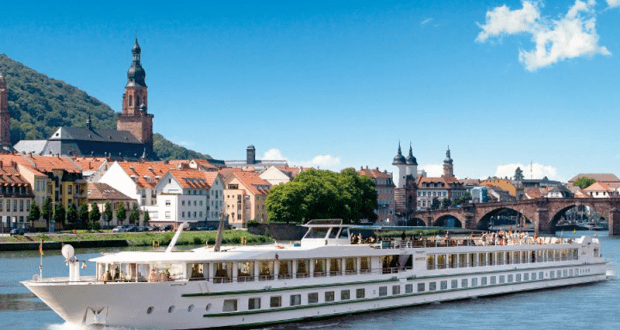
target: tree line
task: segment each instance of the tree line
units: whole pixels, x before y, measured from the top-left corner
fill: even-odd
[[[119,203],[117,209],[113,211],[110,203],[106,202],[104,205],[103,215],[94,201],[90,206],[90,211],[87,203],[83,203],[79,208],[73,203],[69,204],[67,211],[61,203],[52,206],[52,201],[48,196],[45,200],[42,206],[38,206],[35,201],[31,206],[28,217],[28,220],[32,222],[40,220],[42,217],[46,222],[47,229],[49,228],[51,219],[57,223],[61,223],[64,228],[67,222],[73,229],[99,229],[99,221],[102,217],[107,222],[108,227],[113,219],[113,214],[115,214],[117,219],[123,222],[129,217],[129,224],[139,223],[140,213],[138,205],[134,202],[130,211],[127,210],[124,203]],[[144,212],[143,219],[145,225],[150,220],[148,212]]]

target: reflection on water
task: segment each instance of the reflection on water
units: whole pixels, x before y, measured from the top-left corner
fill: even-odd
[[[33,294],[27,294],[0,294],[0,312],[7,311],[32,311],[45,310],[50,309]]]

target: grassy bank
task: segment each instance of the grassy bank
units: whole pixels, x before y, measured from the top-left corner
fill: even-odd
[[[19,242],[40,242],[42,238],[45,242],[64,242],[68,243],[81,240],[125,240],[132,246],[152,246],[154,242],[159,242],[160,246],[165,246],[171,241],[175,233],[173,232],[151,232],[129,233],[112,233],[109,231],[79,231],[75,234],[71,233],[43,234],[30,234],[26,236],[12,236],[0,237],[0,243]],[[246,237],[248,245],[269,243],[273,241],[270,237],[262,235],[257,235],[244,231],[226,230],[222,239],[222,244],[229,245],[237,245],[242,243],[242,237]],[[176,245],[214,245],[216,239],[217,231],[197,231],[195,232],[183,232]]]

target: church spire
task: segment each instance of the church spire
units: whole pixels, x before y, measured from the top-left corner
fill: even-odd
[[[138,43],[137,36],[132,50],[133,60],[130,68],[127,74],[128,79],[126,87],[147,87],[145,81],[146,72],[141,65],[141,49]]]

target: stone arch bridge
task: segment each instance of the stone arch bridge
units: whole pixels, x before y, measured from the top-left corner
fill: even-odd
[[[431,211],[421,211],[412,213],[410,218],[418,224],[422,223],[427,226],[432,226],[440,224],[447,218],[453,217],[460,221],[463,228],[476,229],[481,221],[487,221],[492,216],[503,210],[514,210],[526,217],[534,226],[536,232],[545,233],[553,233],[556,224],[568,209],[579,206],[587,206],[594,210],[608,222],[610,235],[620,235],[620,198],[541,198],[537,199],[505,202],[468,204],[460,208],[443,209]]]

